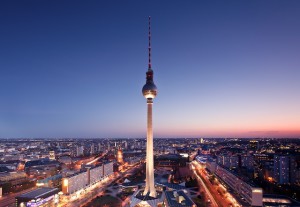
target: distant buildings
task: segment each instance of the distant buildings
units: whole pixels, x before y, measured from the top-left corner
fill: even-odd
[[[89,185],[95,183],[104,178],[104,173],[109,171],[109,167],[104,170],[103,163],[117,159],[115,156],[117,151],[116,143],[122,147],[123,151],[123,160],[126,165],[134,165],[145,160],[146,148],[146,138],[140,138],[132,139],[124,138],[118,139],[54,139],[50,140],[42,139],[0,139],[0,184],[4,195],[17,189],[31,187],[36,184],[40,186],[58,186],[62,181],[62,177],[68,178],[76,175],[79,170],[87,177],[82,179],[85,183]],[[155,164],[168,166],[173,163],[178,164],[170,159],[165,160],[161,160],[161,155],[182,154],[187,154],[192,161],[194,158],[193,153],[197,152],[201,157],[207,157],[206,167],[216,173],[217,166],[222,167],[239,179],[247,183],[246,180],[251,180],[264,189],[264,193],[279,194],[286,195],[295,199],[300,200],[299,194],[300,180],[300,139],[294,139],[187,139],[183,138],[181,139],[154,139],[153,143],[155,150]],[[86,164],[94,160],[93,164]],[[75,185],[75,190],[80,187]],[[223,180],[229,179],[229,176]]]
[[[226,167],[227,168],[235,168],[239,167],[239,158],[238,156],[226,155],[221,155],[223,156],[218,156],[217,158],[217,162],[218,164]]]
[[[130,166],[134,165],[144,160],[145,158],[145,156],[135,156],[133,157],[129,157],[125,159],[125,162]]]
[[[253,170],[254,168],[254,157],[251,155],[242,155],[241,157],[240,155],[241,161],[240,166],[248,169],[249,170]]]

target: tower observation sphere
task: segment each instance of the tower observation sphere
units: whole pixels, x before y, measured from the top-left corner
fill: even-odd
[[[146,83],[143,87],[142,92],[144,97],[148,99],[152,99],[156,97],[157,93],[157,88],[153,81],[153,71],[150,67],[146,73]]]

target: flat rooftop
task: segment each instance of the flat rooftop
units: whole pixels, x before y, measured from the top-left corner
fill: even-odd
[[[157,195],[157,197],[155,198],[150,196],[148,192],[146,195],[143,195],[143,190],[142,190],[138,192],[135,197],[139,199],[140,200],[146,201],[151,200],[153,200],[160,199],[162,195],[162,192],[158,191],[156,191]]]
[[[194,202],[182,191],[165,191],[165,194],[168,205],[174,207],[191,207],[195,206]],[[181,197],[180,199],[176,198],[180,196]]]
[[[176,190],[182,190],[187,188],[184,186],[182,186],[178,184],[163,182],[157,182],[158,185],[160,185]]]
[[[300,205],[300,203],[298,201],[294,200],[289,197],[283,195],[265,194],[263,196],[263,204],[267,206],[274,207],[278,207],[282,206],[289,207],[299,207]]]
[[[20,198],[27,199],[33,199],[44,198],[55,194],[59,192],[59,190],[58,188],[54,188],[42,187],[44,188],[39,188],[35,190],[25,193],[16,197],[16,199]]]

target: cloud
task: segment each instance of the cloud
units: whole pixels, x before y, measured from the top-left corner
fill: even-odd
[[[247,133],[255,134],[253,133],[257,134],[255,133],[266,134],[278,134],[281,132],[279,131],[272,130],[274,131],[270,130],[267,130],[269,131],[250,131]]]

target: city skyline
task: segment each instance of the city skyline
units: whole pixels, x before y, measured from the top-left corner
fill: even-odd
[[[0,22],[2,26],[0,37],[0,92],[1,96],[0,109],[0,138],[15,137],[134,137],[145,137],[146,119],[144,101],[140,94],[140,89],[144,83],[144,72],[147,68],[147,19],[150,15],[154,21],[152,43],[153,66],[160,95],[154,105],[154,137],[283,137],[300,138],[300,96],[299,91],[300,63],[298,59],[300,52],[300,29],[298,25],[300,2],[292,1],[210,2],[191,1],[187,2],[160,1],[144,2],[135,1],[127,2],[118,1],[114,2],[80,1],[42,1],[7,1],[0,3]]]

